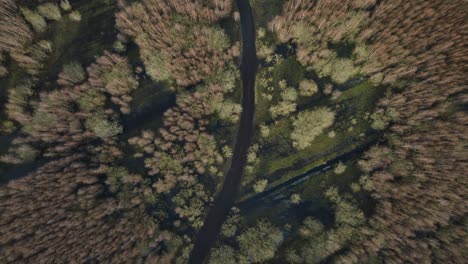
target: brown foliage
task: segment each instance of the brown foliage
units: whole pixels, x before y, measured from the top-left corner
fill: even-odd
[[[354,41],[356,34],[368,15],[368,12],[360,9],[362,5],[372,5],[374,1],[364,1],[365,3],[358,4],[363,1],[349,0],[342,1],[324,0],[314,1],[296,0],[286,1],[283,10],[283,14],[274,18],[270,23],[270,29],[275,32],[281,41],[286,42],[293,39],[298,44],[297,56],[299,61],[303,64],[312,64],[320,58],[326,58],[330,55],[330,51],[327,44],[331,42],[336,43],[343,41]]]
[[[48,55],[51,51],[50,43],[43,40],[37,41],[33,41],[34,35],[33,31],[29,27],[21,15],[19,9],[14,0],[0,0],[0,53],[4,52],[8,54],[22,67],[29,73],[33,75],[38,73],[38,72],[42,67],[42,62]]]
[[[28,43],[32,41],[33,36],[33,32],[29,28],[24,20],[21,16],[14,0],[0,0],[0,51],[4,51],[8,53],[15,52],[20,52]]]
[[[13,141],[13,146],[20,146],[26,143],[34,145],[44,149],[44,157],[64,157],[77,150],[90,149],[94,153],[101,153],[102,160],[110,160],[121,155],[121,151],[115,148],[115,138],[108,139],[102,147],[89,148],[88,143],[99,135],[89,127],[85,127],[85,122],[91,120],[97,122],[104,121],[98,124],[101,130],[116,128],[107,128],[111,123],[104,120],[110,119],[114,120],[117,115],[112,109],[105,109],[105,94],[110,95],[111,101],[120,106],[123,113],[128,113],[131,100],[129,93],[139,85],[133,75],[126,59],[117,55],[106,52],[103,56],[99,57],[96,63],[88,67],[89,79],[85,83],[39,94],[40,100],[35,104],[33,113],[28,112],[30,98],[33,94],[32,85],[27,83],[11,90],[7,106],[7,110],[10,118],[22,124],[24,135],[17,138]],[[6,162],[16,159],[11,156],[6,156],[2,159]]]
[[[376,235],[371,236],[362,244],[354,245],[349,253],[340,259],[342,263],[359,262],[368,257],[377,255],[394,263],[428,263],[436,253],[440,254],[439,246],[449,247],[439,238],[441,229],[450,229],[453,221],[465,217],[468,212],[466,197],[468,190],[468,180],[466,176],[468,165],[466,143],[468,139],[468,119],[460,106],[466,103],[466,88],[462,54],[465,50],[466,36],[462,34],[467,28],[463,26],[466,16],[461,6],[467,7],[464,1],[382,1],[365,36],[374,43],[375,58],[383,59],[390,66],[385,69],[387,81],[392,81],[404,77],[413,80],[402,92],[380,101],[379,108],[398,110],[398,121],[390,125],[390,141],[387,147],[376,147],[367,152],[360,164],[365,172],[370,172],[373,189],[372,195],[377,201],[376,215],[372,217],[370,231]],[[450,244],[450,249],[442,254],[444,259],[457,260],[461,260],[464,247],[464,242]],[[420,238],[419,233],[436,233],[436,238]],[[404,70],[416,65],[418,70],[413,71]],[[458,231],[460,227],[452,227]]]
[[[146,167],[150,170],[149,175],[162,175],[155,186],[158,192],[166,192],[174,188],[178,181],[185,181],[194,182],[196,175],[201,175],[206,173],[212,167],[217,168],[223,161],[215,140],[213,136],[206,132],[206,126],[209,124],[205,117],[215,112],[212,103],[217,98],[222,100],[223,95],[221,86],[215,85],[209,85],[208,87],[200,89],[192,94],[188,93],[177,98],[177,106],[166,111],[164,115],[164,128],[160,128],[160,137],[156,137],[151,131],[144,132],[141,138],[133,138],[129,140],[130,143],[139,147],[144,152],[151,156],[145,160]]]
[[[463,50],[468,38],[467,29],[465,25],[467,2],[461,1],[399,1],[382,1],[364,29],[360,33],[358,38],[362,42],[370,44],[371,50],[368,62],[365,68],[366,73],[374,73],[383,71],[385,77],[384,82],[390,83],[401,78],[413,78],[415,73],[419,78],[424,78],[436,82],[444,79],[444,82],[453,83],[459,76],[455,72],[461,69],[466,61]],[[443,74],[439,73],[442,67],[449,67]]]
[[[44,263],[52,261],[63,263],[77,262],[122,263],[136,263],[141,262],[139,244],[148,240],[155,231],[155,225],[145,225],[142,216],[142,208],[134,205],[132,209],[121,205],[115,199],[102,197],[105,187],[99,183],[99,178],[103,176],[102,171],[98,169],[90,168],[82,161],[83,155],[73,155],[49,163],[37,171],[22,179],[12,181],[8,185],[0,187],[0,209],[2,213],[0,220],[0,259],[6,263]]]
[[[88,83],[93,87],[104,93],[107,93],[111,95],[111,101],[120,106],[121,113],[128,114],[130,111],[130,103],[132,98],[129,94],[138,87],[138,81],[134,78],[132,70],[127,59],[118,55],[107,52],[105,52],[103,56],[99,57],[96,61],[96,63],[89,66],[87,70],[89,75]]]
[[[117,14],[116,23],[118,28],[127,35],[131,36],[140,48],[141,57],[146,66],[148,74],[157,80],[175,79],[178,85],[185,86],[197,83],[219,68],[223,68],[226,62],[239,54],[239,46],[230,47],[223,45],[214,45],[209,42],[215,40],[216,44],[224,38],[219,28],[206,26],[206,23],[212,23],[231,12],[231,1],[184,1],[180,0],[172,1],[146,0],[142,3],[135,4],[123,8],[122,12]]]

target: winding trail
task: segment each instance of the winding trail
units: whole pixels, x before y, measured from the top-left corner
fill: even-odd
[[[255,107],[255,81],[258,64],[258,60],[256,55],[255,36],[255,25],[252,11],[249,0],[236,0],[236,2],[240,16],[242,44],[242,55],[240,68],[241,72],[242,86],[242,109],[232,157],[230,166],[226,174],[222,189],[215,198],[214,205],[209,211],[203,225],[196,238],[194,246],[189,259],[189,264],[202,264],[205,260],[212,246],[216,239],[222,225],[229,213],[232,206],[233,206],[239,192],[242,178],[247,160],[247,153],[250,146],[253,132],[253,126]]]

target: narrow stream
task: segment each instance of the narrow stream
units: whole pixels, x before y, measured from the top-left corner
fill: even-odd
[[[255,105],[255,81],[258,62],[256,54],[255,37],[255,25],[252,11],[249,0],[236,0],[236,2],[240,16],[242,44],[242,55],[240,68],[241,72],[242,86],[242,108],[243,110],[241,114],[234,146],[233,156],[228,170],[226,174],[222,189],[215,199],[213,207],[209,211],[203,225],[196,238],[194,246],[189,259],[189,264],[202,264],[205,260],[211,248],[217,237],[221,227],[228,215],[239,193],[242,178],[247,160],[247,153],[252,140]]]

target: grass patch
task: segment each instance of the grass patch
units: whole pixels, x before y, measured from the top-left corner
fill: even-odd
[[[257,167],[256,178],[264,178],[269,180],[269,185],[267,189],[271,188],[288,180],[304,173],[315,167],[354,149],[373,140],[374,136],[369,136],[370,126],[370,122],[367,117],[367,113],[372,111],[377,100],[383,93],[383,89],[374,86],[369,82],[365,82],[345,90],[339,98],[335,100],[322,97],[313,106],[309,105],[304,105],[300,108],[311,108],[324,105],[328,106],[333,105],[337,117],[333,126],[325,130],[324,133],[316,138],[310,147],[300,151],[293,149],[291,143],[290,135],[292,128],[292,123],[290,118],[284,118],[278,121],[270,127],[271,134],[267,140],[267,144],[259,154],[260,163]],[[246,186],[245,192],[242,198],[244,199],[252,195],[249,186]],[[334,138],[327,135],[333,130]]]

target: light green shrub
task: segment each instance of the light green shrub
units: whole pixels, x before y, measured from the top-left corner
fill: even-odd
[[[52,20],[60,20],[62,16],[61,15],[60,9],[56,4],[52,3],[46,3],[39,5],[38,8],[37,7],[39,13],[46,18]]]
[[[293,142],[293,145],[296,149],[301,150],[309,147],[314,139],[323,132],[323,130],[329,127],[333,124],[335,117],[335,113],[328,108],[324,107],[321,107],[314,110],[303,111],[299,113],[293,122],[293,130],[291,134],[291,138]]]
[[[291,203],[295,204],[299,204],[301,201],[302,200],[300,195],[295,193],[291,195],[290,199]]]
[[[299,83],[299,94],[302,96],[311,96],[315,95],[318,91],[318,87],[316,83],[312,80],[304,80]]]
[[[72,8],[68,0],[61,0],[60,5],[61,8],[65,11],[70,11]]]
[[[359,179],[359,183],[364,190],[369,192],[373,190],[373,185],[371,180],[370,179],[369,175],[365,174],[366,175],[362,175]]]
[[[296,89],[290,87],[285,89],[281,92],[281,96],[282,100],[287,101],[294,102],[296,101],[298,96],[297,93]]]
[[[20,9],[26,21],[32,26],[35,31],[39,33],[44,32],[47,26],[47,24],[44,18],[41,14],[35,12],[25,7],[21,7]]]
[[[228,37],[224,32],[223,30],[217,27],[210,27],[207,31],[207,39],[209,48],[211,48],[217,50],[222,50],[227,49],[230,45],[230,41]]]
[[[237,263],[236,258],[236,254],[233,248],[229,246],[225,245],[222,245],[224,246],[213,248],[213,249],[210,255],[210,257],[208,263],[211,264],[235,264]]]
[[[80,83],[84,81],[86,77],[85,72],[83,68],[79,63],[75,62],[71,62],[69,63],[64,65],[62,71],[59,75],[60,79],[66,80],[68,82],[72,84],[76,84]]]
[[[266,188],[268,184],[268,180],[264,179],[260,179],[262,180],[258,180],[253,186],[254,191],[257,193],[263,192]]]
[[[9,134],[14,132],[15,128],[16,128],[14,123],[13,122],[9,120],[5,120],[0,122],[0,133],[2,133]]]
[[[339,175],[340,174],[344,173],[346,169],[346,165],[345,165],[340,161],[334,169],[334,173]]]
[[[237,122],[239,118],[242,108],[240,104],[235,103],[230,100],[226,100],[219,104],[218,103],[216,108],[220,118],[223,120],[233,123]]]
[[[167,56],[162,53],[158,51],[154,51],[151,55],[146,57],[145,64],[147,74],[157,81],[161,81],[168,80],[171,76],[171,72],[169,68],[169,64]]]
[[[81,21],[82,17],[80,13],[77,11],[73,11],[69,14],[69,18],[73,21],[77,21],[77,22]]]
[[[398,112],[393,109],[387,109],[385,110],[379,110],[375,112],[370,116],[372,121],[371,127],[374,129],[379,130],[384,130],[390,123],[391,122],[397,120],[398,116]]]
[[[87,120],[86,121],[86,127],[90,130],[98,137],[104,140],[122,133],[123,130],[121,125],[114,121],[108,120],[105,114],[99,112]]]
[[[82,92],[80,99],[78,100],[78,104],[81,110],[90,113],[104,106],[106,98],[105,95],[104,95],[95,89],[90,89],[83,93]]]
[[[355,67],[353,62],[351,60],[347,59],[337,59],[332,65],[332,71],[331,69],[330,77],[337,83],[343,83],[355,75],[359,72],[358,68]]]
[[[121,52],[125,52],[127,47],[126,47],[125,43],[124,43],[120,40],[116,40],[113,45],[113,49],[118,52],[123,53]]]
[[[270,223],[261,221],[257,223],[257,225],[246,230],[240,235],[237,238],[239,245],[241,256],[244,260],[249,260],[250,263],[264,263],[268,260],[273,258],[277,249],[279,246],[283,238],[281,231]]]
[[[275,118],[281,116],[286,116],[296,111],[297,105],[295,102],[287,101],[283,101],[278,104],[271,107],[270,107],[269,111],[270,111],[272,117]]]
[[[263,138],[267,138],[270,134],[270,129],[268,125],[264,124],[263,124],[261,125],[260,126],[260,134]]]

